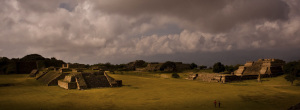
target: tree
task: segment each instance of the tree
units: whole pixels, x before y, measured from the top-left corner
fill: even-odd
[[[174,62],[168,61],[163,64],[162,65],[160,68],[160,71],[176,71],[176,64]]]
[[[134,64],[134,66],[138,68],[145,67],[147,66],[147,63],[145,61],[141,60],[136,60]]]
[[[295,62],[290,62],[285,65],[284,64],[283,70],[285,74],[287,74],[285,77],[286,80],[292,83],[290,84],[293,85],[293,83],[297,78],[298,77],[300,76],[299,74],[300,72],[300,62],[298,61],[299,62],[293,61]]]
[[[229,72],[230,73],[234,71],[234,66],[230,65],[231,66],[226,65],[225,68],[225,70]]]
[[[222,72],[226,71],[225,70],[225,66],[220,62],[218,62],[214,64],[213,67],[213,72],[217,73]]]
[[[203,65],[199,66],[200,69],[207,69],[207,66]]]
[[[20,59],[23,61],[35,61],[40,60],[44,60],[46,59],[42,56],[38,54],[29,54],[31,55],[27,55]]]
[[[197,68],[198,67],[197,64],[193,63],[190,65],[191,69]]]
[[[294,74],[287,74],[285,77],[286,80],[292,83],[290,84],[293,85],[293,83],[296,79],[296,75]]]

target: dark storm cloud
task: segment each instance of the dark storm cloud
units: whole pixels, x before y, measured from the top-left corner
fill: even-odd
[[[284,2],[280,0],[218,0],[214,1],[210,0],[150,0],[146,1],[136,0],[110,0],[108,1],[95,1],[98,3],[96,7],[100,10],[109,13],[115,13],[127,16],[154,15],[168,15],[179,18],[186,21],[192,26],[189,27],[212,32],[221,32],[228,31],[238,23],[249,22],[247,21],[266,19],[271,21],[278,20],[288,20],[289,6]],[[181,25],[186,25],[185,23]]]
[[[111,62],[118,63],[125,63],[137,59],[146,59],[149,61],[165,61],[168,57],[171,60],[181,61],[183,60],[191,62],[198,58],[214,58],[219,56],[213,54],[221,54],[223,59],[233,58],[232,51],[235,54],[246,52],[242,56],[249,57],[254,56],[258,53],[265,52],[271,54],[288,49],[295,50],[299,49],[300,37],[300,0],[192,0],[85,0],[0,0],[0,56],[17,57],[21,57],[27,54],[37,53],[47,57],[56,57],[67,61],[85,63]],[[292,54],[286,54],[285,58]],[[254,50],[250,52],[246,51]]]
[[[31,12],[37,12],[41,13],[52,12],[56,11],[57,7],[66,8],[68,10],[73,10],[74,8],[77,4],[78,3],[74,0],[47,0],[49,1],[41,0],[18,0],[18,1],[20,8],[24,9],[30,13]]]

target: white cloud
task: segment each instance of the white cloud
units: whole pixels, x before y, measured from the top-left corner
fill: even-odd
[[[178,5],[169,8],[174,10],[164,10],[161,12],[156,10],[138,10],[133,13],[129,13],[130,10],[120,10],[115,7],[98,8],[102,5],[92,0],[82,1],[78,3],[71,0],[65,0],[61,1],[57,0],[40,2],[39,0],[30,0],[26,1],[20,0],[2,0],[0,3],[0,33],[0,55],[6,56],[13,55],[18,56],[33,53],[38,53],[48,57],[54,56],[60,59],[64,59],[74,62],[91,62],[111,58],[125,58],[141,56],[147,56],[163,54],[175,55],[177,53],[210,52],[219,52],[233,50],[254,49],[287,48],[299,48],[300,38],[300,20],[299,9],[299,2],[294,0],[285,1],[290,8],[288,15],[288,19],[285,18],[286,13],[281,12],[264,15],[264,12],[256,12],[250,11],[252,15],[257,15],[257,17],[248,17],[242,13],[249,11],[242,6],[248,6],[246,1],[237,1],[233,0],[232,4],[225,2],[219,3],[217,8],[211,3],[206,7],[200,7],[199,9],[209,8],[211,13],[203,12],[181,12],[176,13]],[[168,30],[169,26],[173,26],[181,30],[175,33],[159,34],[155,32],[163,30]],[[271,6],[275,6],[274,10],[286,10],[285,5],[280,4],[282,1],[277,1]],[[266,1],[258,6],[264,6],[269,2]],[[123,5],[113,3],[107,2],[110,5]],[[193,11],[192,7],[184,10],[188,11]],[[265,7],[260,7],[257,9],[265,9]],[[248,3],[254,4],[256,1]],[[64,6],[60,6],[63,2]],[[277,14],[280,17],[276,18]]]

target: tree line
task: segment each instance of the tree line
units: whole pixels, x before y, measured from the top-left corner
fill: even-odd
[[[21,70],[19,69],[25,69],[19,66],[26,66],[26,68],[46,68],[52,66],[57,67],[61,67],[63,63],[64,65],[65,63],[65,62],[61,60],[57,60],[57,59],[53,57],[51,58],[45,58],[42,56],[38,54],[29,54],[31,55],[27,55],[21,58],[14,58],[10,59],[6,57],[1,57],[0,60],[0,74],[12,74],[17,73]]]

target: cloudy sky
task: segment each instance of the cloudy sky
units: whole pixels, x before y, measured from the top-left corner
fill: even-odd
[[[163,62],[168,60],[189,63],[194,62],[198,64],[211,65],[218,61],[228,64],[232,64],[243,63],[249,60],[256,60],[259,58],[279,58],[288,61],[300,59],[300,0],[186,0],[0,0],[0,56],[13,57],[22,57],[28,54],[35,53],[43,55],[45,57],[55,57],[70,62],[76,62],[89,64],[110,62],[113,63],[125,63],[140,59],[151,62],[156,61]]]

